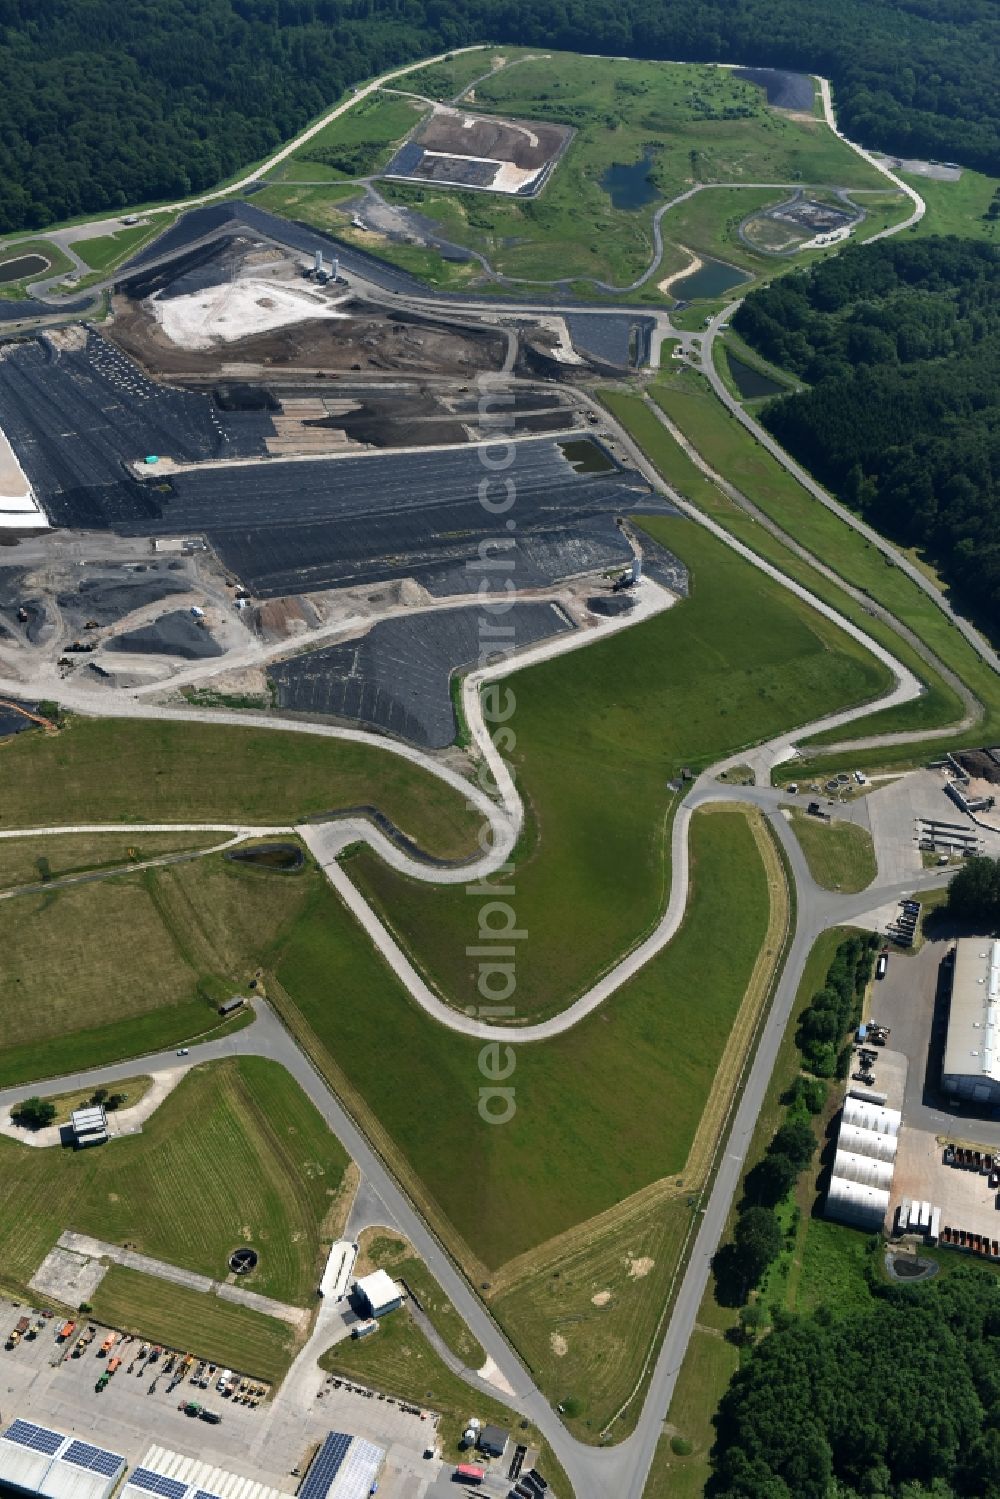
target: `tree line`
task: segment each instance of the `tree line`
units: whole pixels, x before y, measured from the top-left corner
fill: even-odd
[[[722,1245],[712,1260],[716,1299],[723,1305],[746,1308],[750,1297],[784,1247],[785,1235],[775,1209],[789,1196],[800,1174],[811,1164],[817,1144],[811,1117],[822,1113],[828,1098],[827,1078],[848,1075],[852,1047],[845,1037],[859,1025],[863,995],[871,976],[878,938],[853,936],[840,942],[826,972],[823,987],[813,996],[800,1017],[795,1039],[809,1076],[801,1073],[782,1101],[787,1111],[761,1159],[745,1174],[732,1240]],[[741,1314],[741,1321],[749,1325],[754,1320]]]
[[[732,321],[751,346],[808,382],[809,388],[768,403],[761,420],[781,443],[844,501],[890,537],[925,549],[962,596],[963,603],[994,635],[1000,628],[1000,253],[993,245],[951,237],[892,240],[852,248],[800,275],[786,277],[747,298]]]
[[[271,151],[358,81],[431,52],[479,41],[706,62],[732,62],[818,72],[832,77],[842,128],[870,146],[904,154],[944,158],[1000,174],[1000,92],[995,87],[996,17],[988,0],[967,0],[958,11],[951,0],[843,0],[836,6],[807,6],[791,0],[610,0],[598,8],[570,0],[129,0],[0,0],[0,232],[37,228],[64,218],[168,198],[210,187]]]

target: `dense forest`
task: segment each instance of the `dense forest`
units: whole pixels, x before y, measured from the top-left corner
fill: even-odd
[[[961,593],[964,605],[994,634],[1000,631],[1000,259],[993,246],[955,238],[911,240],[903,238],[851,250],[749,296],[732,321],[747,341],[770,359],[800,375],[811,388],[769,403],[761,419],[780,442],[843,500],[883,532],[905,544],[922,546]]]
[[[992,0],[845,0],[835,6],[802,4],[802,0],[615,0],[596,7],[579,0],[127,0],[0,0],[0,231],[38,227],[67,216],[182,195],[211,185],[258,159],[335,99],[349,84],[432,51],[478,41],[699,61],[732,61],[813,71],[833,77],[842,128],[872,147],[949,159],[1000,174],[1000,91],[996,90],[997,20]]]
[[[826,1310],[779,1325],[753,1351],[733,1380],[719,1410],[713,1474],[706,1491],[714,1499],[843,1499],[950,1499],[954,1496],[1000,1499],[1000,1281],[986,1270],[956,1265],[949,1275],[918,1287],[877,1286],[867,1312]]]

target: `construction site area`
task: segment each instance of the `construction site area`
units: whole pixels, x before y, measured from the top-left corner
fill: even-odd
[[[627,612],[641,548],[622,516],[672,510],[619,452],[580,380],[641,354],[640,315],[478,310],[416,295],[407,275],[243,204],[193,211],[140,252],[121,273],[103,326],[74,323],[0,343],[0,419],[9,471],[0,578],[0,674],[27,703],[76,689],[97,703],[122,690],[210,705],[250,706],[378,729],[430,750],[444,750],[456,737],[451,675],[570,632],[594,630]],[[504,640],[484,657],[480,579],[486,556],[504,569],[518,596]],[[687,588],[684,567],[657,548],[648,572],[676,594]],[[498,452],[516,476],[516,509],[500,502],[512,480],[493,478]]]

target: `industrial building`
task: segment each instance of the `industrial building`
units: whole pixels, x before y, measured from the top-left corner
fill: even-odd
[[[141,1465],[133,1469],[117,1499],[197,1499],[250,1499],[289,1499],[289,1495],[267,1485],[230,1472],[188,1455],[153,1445],[147,1451]]]
[[[345,1433],[330,1432],[316,1456],[298,1492],[298,1499],[366,1499],[375,1489],[385,1456],[384,1450],[370,1442]]]
[[[984,1106],[1000,1105],[1000,1053],[997,1026],[1000,1021],[1000,941],[986,938],[965,938],[958,941],[953,965],[949,1021],[942,1070],[943,1091],[958,1099]]]
[[[109,1138],[106,1114],[103,1105],[95,1105],[73,1111],[71,1115],[71,1128],[75,1145],[79,1148],[106,1142]]]
[[[510,1440],[509,1432],[493,1424],[487,1424],[481,1430],[478,1438],[477,1445],[480,1450],[495,1458],[503,1458]]]
[[[359,1309],[367,1315],[375,1318],[393,1311],[402,1305],[403,1297],[401,1289],[384,1270],[379,1269],[354,1282],[354,1295],[359,1304]]]
[[[0,1487],[9,1488],[23,1494],[44,1496],[48,1499],[109,1499],[126,1467],[126,1459],[121,1455],[22,1419],[16,1419],[0,1436]]]
[[[825,1211],[827,1217],[875,1232],[882,1230],[888,1212],[902,1112],[887,1107],[880,1096],[851,1091],[845,1096]]]

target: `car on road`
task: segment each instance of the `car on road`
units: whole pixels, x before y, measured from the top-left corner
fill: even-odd
[[[177,1050],[177,1056],[187,1056],[189,1053],[189,1048],[185,1047]]]

